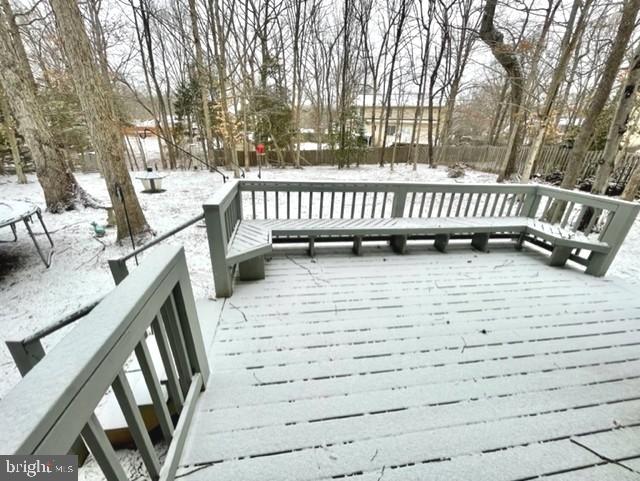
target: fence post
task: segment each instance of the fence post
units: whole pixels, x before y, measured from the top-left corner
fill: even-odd
[[[604,232],[600,237],[600,241],[605,242],[609,245],[610,249],[607,253],[603,253],[593,252],[589,255],[586,273],[596,276],[604,276],[613,261],[627,234],[631,228],[640,210],[640,204],[635,204],[626,202],[620,205],[614,213]]]

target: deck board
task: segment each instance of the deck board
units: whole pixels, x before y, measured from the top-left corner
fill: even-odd
[[[362,257],[349,256],[347,250],[319,249],[315,260],[294,252],[278,250],[266,267],[266,280],[254,282],[236,282],[235,293],[201,322],[216,324],[215,337],[208,348],[212,374],[198,404],[177,474],[186,480],[315,480],[344,478],[362,480],[521,480],[539,478],[556,481],[640,479],[640,401],[640,300],[632,288],[617,280],[590,277],[570,268],[550,268],[537,252],[498,247],[486,254],[455,248],[446,255],[415,245],[407,256],[396,256],[377,248],[367,249]]]

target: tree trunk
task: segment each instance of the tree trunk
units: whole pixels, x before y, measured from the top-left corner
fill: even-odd
[[[519,133],[520,129],[518,125],[522,114],[523,92],[523,73],[519,59],[513,47],[504,43],[504,35],[494,27],[494,19],[497,0],[488,0],[485,5],[480,28],[480,37],[491,49],[494,56],[507,73],[511,89],[511,135],[514,135],[514,141],[511,145],[505,157],[502,169],[497,181],[502,181],[512,175],[515,171],[515,164],[517,152],[520,146],[522,137]]]
[[[633,173],[629,179],[623,192],[621,196],[622,200],[633,201],[640,190],[640,163],[639,161],[635,168]]]
[[[189,0],[189,9],[191,20],[191,24],[195,53],[196,73],[202,113],[203,134],[206,144],[204,151],[205,162],[210,167],[210,161],[209,157],[213,152],[213,133],[211,125],[209,106],[209,97],[207,83],[206,79],[207,75],[204,65],[204,59],[200,35],[198,25],[198,18],[195,0]]]
[[[616,35],[596,89],[592,97],[588,108],[584,115],[584,121],[568,156],[567,165],[561,185],[565,189],[574,189],[583,163],[591,143],[597,120],[608,99],[635,24],[635,20],[640,6],[640,0],[627,0],[624,4],[621,18]],[[566,201],[555,201],[545,215],[546,220],[555,223],[560,222],[566,207]]]
[[[55,141],[37,95],[36,86],[8,0],[1,0],[0,5],[0,77],[0,82],[12,112],[19,124],[20,131],[30,150],[35,166],[38,180],[43,190],[47,208],[50,212],[57,213],[74,208],[77,203],[92,205],[95,201],[88,196],[77,183],[65,160],[63,152]]]
[[[75,87],[89,129],[89,133],[104,175],[111,201],[116,215],[118,240],[130,234],[137,235],[146,232],[149,228],[133,188],[125,160],[123,139],[110,85],[94,61],[88,36],[84,28],[82,16],[75,0],[52,0],[51,4],[54,14],[63,49],[72,74]]]
[[[18,184],[27,184],[27,179],[23,169],[23,164],[16,136],[15,128],[16,128],[14,119],[4,92],[0,91],[0,111],[2,115],[6,134],[14,163]],[[0,160],[0,164],[2,164],[2,160]]]
[[[614,168],[615,161],[621,140],[627,130],[630,114],[633,107],[637,91],[637,84],[640,79],[640,46],[638,46],[630,63],[625,83],[622,87],[614,117],[611,122],[602,156],[599,162],[599,166],[593,186],[592,192],[602,194],[606,192],[609,178]]]
[[[574,33],[573,27],[579,6],[582,4],[582,0],[575,0],[571,12],[567,26],[561,42],[560,49],[561,51],[559,60],[553,72],[551,81],[547,89],[547,94],[544,105],[540,114],[539,123],[539,127],[531,146],[522,171],[521,182],[527,182],[531,176],[533,169],[542,149],[552,112],[560,86],[565,77],[566,69],[572,54],[578,42],[582,35],[585,25],[591,0],[587,1],[584,5]]]

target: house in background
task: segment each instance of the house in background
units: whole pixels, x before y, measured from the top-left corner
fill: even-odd
[[[419,108],[416,104],[416,95],[409,95],[407,99],[400,103],[397,98],[392,98],[388,126],[386,133],[386,146],[395,143],[411,143],[416,113]],[[375,114],[376,145],[382,145],[382,138],[379,133],[384,129],[386,108],[381,105],[384,100],[381,95],[377,96],[374,108],[373,95],[358,96],[353,106],[360,112],[364,112],[364,128],[366,137],[371,140],[373,129],[372,118]],[[419,135],[417,139],[418,144],[428,144],[428,108],[424,105],[421,118],[418,122],[419,128]],[[433,110],[433,134],[435,138],[440,109],[436,105]]]

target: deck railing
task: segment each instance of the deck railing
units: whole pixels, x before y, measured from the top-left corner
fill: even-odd
[[[383,183],[369,182],[317,182],[240,180],[225,184],[204,207],[215,278],[221,271],[216,265],[224,265],[228,242],[238,221],[244,219],[352,219],[406,217],[417,218],[454,217],[527,217],[547,222],[550,209],[555,209],[559,227],[605,242],[611,247],[607,256],[600,255],[595,258],[577,249],[571,254],[571,260],[588,267],[590,273],[602,275],[609,267],[640,210],[639,204],[602,196],[537,184],[423,184],[404,182]],[[543,239],[530,235],[523,239],[548,250],[553,246]],[[296,241],[294,237],[278,241]]]
[[[142,265],[126,278],[65,336],[0,402],[0,451],[4,454],[67,454],[80,435],[96,459],[108,480],[123,481],[127,478],[94,412],[106,391],[112,387],[151,479],[172,480],[196,401],[208,378],[208,367],[183,249],[166,245],[151,254]],[[135,400],[123,367],[133,352],[137,359],[152,400],[155,414],[163,436],[170,443],[165,462],[161,465]],[[168,406],[147,346],[147,332],[152,328],[167,379]],[[173,420],[172,414],[180,414],[176,425]]]

